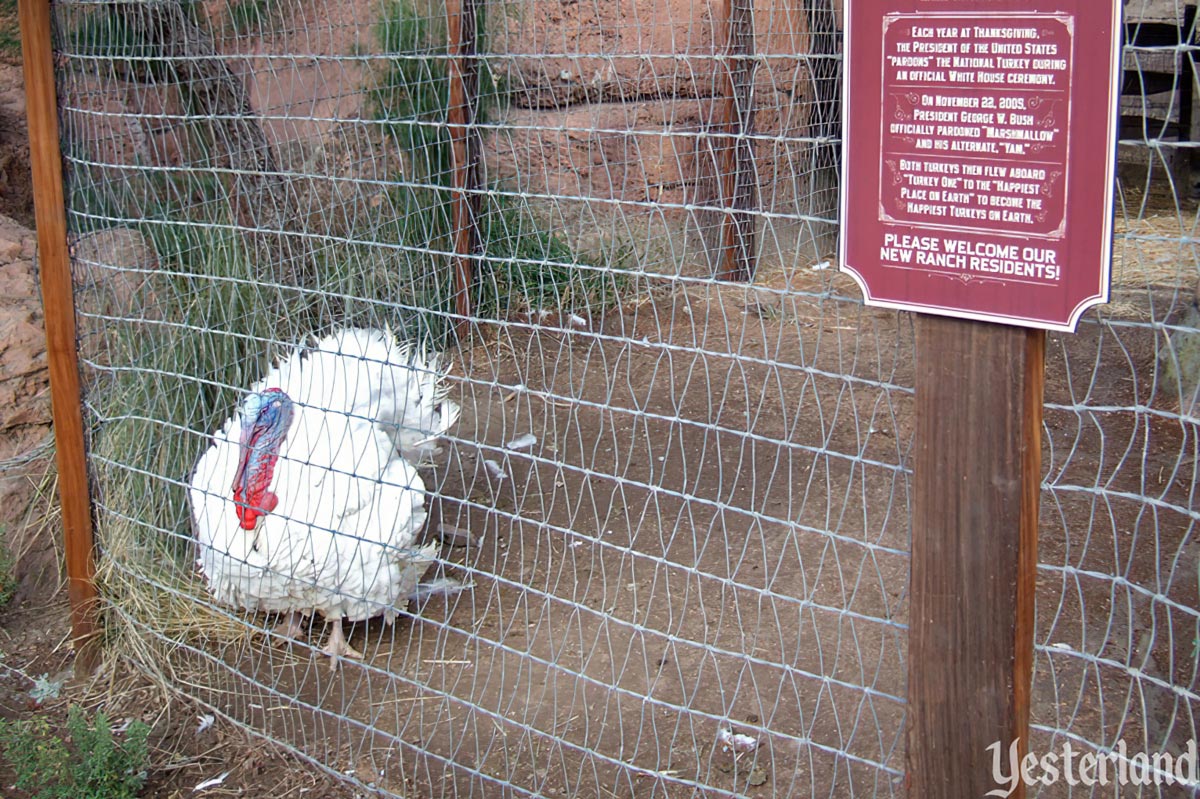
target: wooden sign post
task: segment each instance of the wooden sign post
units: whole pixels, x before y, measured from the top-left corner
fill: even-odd
[[[988,746],[1000,740],[1006,776],[1008,748],[1014,739],[1022,756],[1026,750],[1033,649],[1033,621],[1041,458],[1044,332],[924,315],[917,323],[917,428],[915,441],[910,590],[908,759],[910,797],[957,799],[983,796],[996,788]]]
[[[908,795],[925,799],[982,797],[998,788],[989,747],[999,743],[1007,776],[1010,744],[1026,752],[1030,709],[1046,329],[1071,331],[1088,307],[1108,300],[1120,59],[1120,0],[847,0],[846,13],[841,267],[859,283],[867,304],[921,312],[918,322],[909,650]]]

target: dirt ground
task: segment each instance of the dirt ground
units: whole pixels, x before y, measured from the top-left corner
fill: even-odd
[[[193,703],[168,694],[118,660],[109,660],[90,682],[74,680],[68,611],[59,564],[58,527],[54,496],[48,378],[34,259],[35,236],[20,61],[10,53],[0,59],[0,536],[16,558],[17,594],[0,612],[0,719],[17,720],[42,717],[61,730],[69,705],[79,704],[91,714],[102,710],[117,728],[136,717],[151,725],[148,779],[142,797],[224,796],[323,797],[346,799],[360,795],[327,775],[220,720],[200,732],[203,711]],[[22,799],[24,794],[14,788],[11,768],[0,758],[0,796]],[[57,697],[36,701],[30,694],[38,678],[61,686]],[[194,793],[196,785],[225,774],[223,782]]]
[[[287,652],[245,639],[202,657],[180,652],[172,661],[201,697],[277,735],[303,739],[308,750],[344,759],[399,796],[518,796],[511,783],[543,796],[832,796],[904,794],[872,767],[839,759],[839,750],[902,770],[905,679],[904,624],[908,534],[903,477],[894,470],[913,435],[909,398],[868,382],[882,372],[894,386],[912,385],[913,367],[901,317],[869,310],[846,315],[803,298],[751,306],[698,289],[605,316],[598,327],[604,344],[564,331],[505,332],[493,346],[463,358],[470,396],[455,433],[503,458],[509,477],[491,481],[471,446],[455,447],[435,479],[447,523],[471,530],[475,544],[442,552],[453,573],[473,580],[473,591],[449,603],[434,602],[390,628],[359,624],[352,634],[369,657],[330,678],[311,658],[318,633]],[[1052,488],[1044,495],[1041,562],[1067,570],[1040,575],[1038,643],[1053,649],[1038,658],[1033,721],[1095,740],[1112,729],[1157,751],[1181,745],[1189,728],[1186,706],[1112,664],[1127,663],[1149,678],[1189,686],[1195,675],[1175,670],[1192,661],[1188,614],[1165,610],[1101,576],[1121,573],[1133,586],[1154,585],[1181,608],[1197,607],[1194,548],[1178,513],[1146,514],[1139,496],[1186,508],[1195,470],[1179,457],[1191,433],[1178,423],[1117,412],[1076,414],[1083,382],[1095,404],[1154,404],[1153,387],[1134,378],[1154,371],[1151,332],[1114,335],[1092,326],[1073,336],[1050,337],[1046,457]],[[753,766],[762,787],[749,786],[714,738],[723,718],[768,741]],[[807,353],[817,374],[770,368],[757,361],[784,353]],[[502,453],[505,441],[532,431],[539,443],[528,453]],[[1096,653],[1111,664],[1089,669],[1052,648]],[[1121,708],[1112,697],[1140,690],[1145,706]],[[1117,350],[1128,362],[1093,372],[1097,354],[1108,364]],[[1096,485],[1112,493],[1099,501],[1072,487]],[[862,375],[864,384],[846,389],[836,372]],[[737,359],[719,356],[730,340],[740,342]],[[715,426],[692,421],[712,418],[708,402],[721,403]],[[646,338],[679,346],[675,351],[638,344]]]

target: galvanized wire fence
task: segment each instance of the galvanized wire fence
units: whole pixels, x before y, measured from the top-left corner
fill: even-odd
[[[896,796],[904,793],[909,470],[914,372],[911,319],[865,307],[835,258],[841,5],[829,3],[562,2],[155,0],[143,3],[56,3],[60,95],[103,588],[121,646],[176,688],[352,782],[395,796]],[[1174,43],[1127,47],[1131,75],[1146,79],[1163,59],[1185,92],[1127,93],[1122,141],[1113,304],[1085,316],[1077,334],[1050,337],[1033,749],[1180,751],[1196,734],[1198,608],[1196,342],[1197,219],[1178,99],[1194,87],[1184,9],[1168,7]],[[187,499],[202,453],[238,432],[239,401],[281,356],[345,327],[387,329],[419,351],[440,351],[459,416],[419,475],[427,518],[407,527],[379,514],[356,532],[362,558],[413,560],[416,548],[436,545],[423,579],[458,588],[411,601],[394,594],[346,631],[363,656],[330,673],[320,653],[332,625],[309,589],[348,590],[340,566],[302,571],[302,555],[263,555],[258,538],[228,543],[232,561],[260,570],[244,601],[217,601],[195,569],[211,521]],[[328,546],[346,496],[305,485],[276,485],[278,509],[309,550]],[[283,455],[279,480],[293,464],[372,476],[360,458],[347,470],[310,453]],[[378,432],[361,407],[332,407],[348,436]],[[286,609],[308,613],[299,633],[274,626]],[[1159,14],[1158,4],[1134,0],[1130,20]],[[1053,785],[1039,795],[1114,795]],[[377,469],[379,491],[420,487],[387,479]],[[200,489],[228,493],[229,474]]]

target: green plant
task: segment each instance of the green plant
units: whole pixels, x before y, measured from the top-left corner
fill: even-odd
[[[72,8],[65,12],[66,23],[63,43],[66,52],[82,57],[108,61],[118,77],[142,81],[152,79],[157,83],[170,83],[176,78],[172,60],[157,58],[161,52],[156,44],[148,40],[129,20],[126,14],[114,6],[97,4],[91,8]]]
[[[17,0],[0,0],[0,57],[15,59],[20,59],[22,55],[21,42],[17,11]]]
[[[444,39],[444,32],[436,29],[430,18],[418,15],[410,2],[397,2],[390,5],[378,29],[378,36],[385,53],[392,57],[382,79],[371,93],[372,105],[386,132],[408,153],[413,170],[423,181],[446,175],[450,164],[449,140],[444,127],[449,99],[449,84],[446,67],[446,47],[435,42],[439,38]]]
[[[438,10],[422,15],[412,0],[393,0],[386,7],[377,29],[377,37],[384,53],[391,58],[382,76],[370,92],[371,107],[386,132],[408,153],[413,170],[420,180],[448,186],[450,178],[450,141],[445,126],[448,116],[450,84],[448,76],[448,52],[444,22],[445,15]],[[503,81],[493,71],[487,57],[477,59],[476,122],[485,123],[493,110],[507,103],[507,93]],[[480,4],[476,19],[476,50],[481,53],[487,50],[486,4]]]
[[[486,253],[496,275],[496,304],[499,309],[527,311],[541,309],[580,314],[596,313],[614,305],[629,284],[627,268],[632,249],[618,244],[595,255],[583,256],[564,238],[550,231],[523,199],[504,194],[490,196],[482,216],[481,224]]]
[[[51,679],[48,673],[44,673],[38,677],[33,679],[35,685],[29,692],[29,698],[39,707],[46,702],[57,699],[60,695],[64,683],[61,678]]]
[[[165,553],[183,562],[190,544],[189,513],[182,487],[214,426],[229,415],[240,389],[262,376],[270,354],[264,341],[298,341],[300,331],[295,329],[308,301],[300,290],[262,285],[252,254],[234,232],[194,225],[187,236],[166,236],[157,245],[161,268],[145,276],[129,306],[146,310],[146,317],[128,319],[108,330],[103,344],[108,362],[125,365],[95,397],[94,405],[99,423],[94,439],[112,519],[133,518],[168,535],[143,530],[137,552],[122,553],[152,568],[166,567]]]
[[[238,0],[229,7],[228,15],[229,25],[236,34],[245,35],[260,31],[268,19],[270,11],[269,0]]]
[[[0,722],[0,744],[16,775],[15,783],[18,788],[29,792],[33,799],[133,799],[146,781],[147,741],[150,727],[139,721],[130,722],[121,741],[117,740],[104,713],[97,713],[93,724],[78,705],[68,710],[67,741],[55,734],[44,716],[18,722]]]
[[[397,0],[389,4],[377,29],[378,41],[391,60],[370,93],[370,103],[385,132],[407,156],[409,172],[391,195],[394,219],[377,231],[382,238],[400,245],[405,252],[446,253],[453,251],[450,204],[452,169],[451,149],[446,127],[449,104],[448,53],[443,13],[436,7],[422,14],[412,0]],[[615,245],[602,252],[583,253],[540,218],[528,200],[496,184],[481,201],[478,216],[479,252],[471,291],[475,316],[496,318],[536,309],[572,314],[589,314],[613,305],[630,281],[618,268],[626,265],[631,247]],[[411,336],[442,342],[449,333],[448,320],[453,312],[454,285],[447,257],[408,260],[408,297],[416,311],[404,326]],[[477,122],[484,122],[508,101],[505,83],[490,69],[490,60],[478,58]],[[476,21],[476,52],[487,53],[485,5],[480,7]]]

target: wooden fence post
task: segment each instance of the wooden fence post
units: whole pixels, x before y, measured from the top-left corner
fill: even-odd
[[[1011,742],[1017,741],[1019,758],[1027,747],[1033,650],[1033,623],[1040,483],[1045,332],[934,316],[919,316],[917,331],[916,428],[910,595],[908,749],[909,796],[924,799],[978,798],[996,789],[989,746],[999,740],[1005,776]],[[1021,799],[1025,789],[1020,784],[1011,796]]]
[[[74,309],[74,295],[70,267],[54,73],[49,0],[20,0],[18,10],[22,41],[31,167],[38,243],[38,256],[52,397],[52,409],[73,638],[76,650],[76,672],[82,674],[92,671],[98,652],[98,596],[95,580],[94,542],[87,470]]]
[[[722,76],[721,145],[718,161],[720,202],[728,211],[721,217],[719,277],[725,280],[750,281],[754,277],[756,252],[755,208],[759,199],[752,140],[745,138],[753,133],[755,112],[753,107],[754,53],[753,0],[725,0],[726,24],[725,62]]]
[[[452,206],[451,210],[455,312],[458,317],[455,327],[459,340],[463,340],[471,327],[469,318],[473,311],[471,291],[475,278],[475,259],[479,253],[480,242],[478,223],[480,201],[479,188],[479,163],[481,147],[475,125],[478,108],[477,17],[478,0],[447,0],[449,55],[448,71],[450,96],[447,120],[451,142]]]

